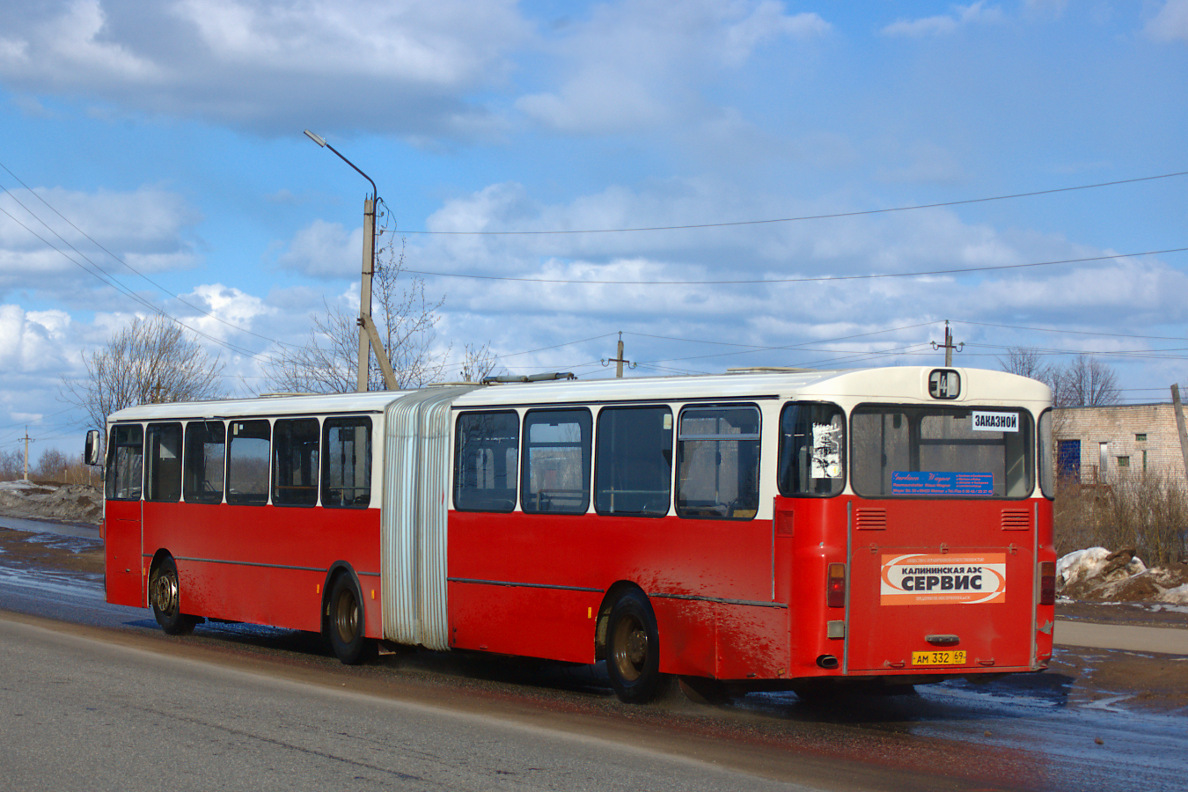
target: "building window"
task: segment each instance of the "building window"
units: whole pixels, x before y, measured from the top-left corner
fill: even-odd
[[[1136,442],[1147,442],[1147,433],[1136,433],[1135,438]]]
[[[1117,464],[1119,468],[1128,468],[1130,464],[1130,456],[1118,456],[1117,459]]]

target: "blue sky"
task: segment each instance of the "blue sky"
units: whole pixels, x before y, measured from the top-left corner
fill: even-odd
[[[744,365],[843,366],[940,362],[944,319],[952,321],[960,365],[996,367],[1007,346],[1034,346],[1057,364],[1082,351],[1097,354],[1118,371],[1125,402],[1166,401],[1168,385],[1188,375],[1188,175],[1188,120],[1188,0],[913,2],[682,0],[590,3],[493,0],[286,0],[48,0],[0,8],[0,448],[13,449],[26,428],[45,447],[75,450],[85,420],[60,397],[61,379],[82,373],[82,359],[144,308],[126,290],[215,339],[199,338],[222,362],[229,396],[268,390],[261,365],[284,343],[302,343],[326,301],[356,310],[365,179],[301,134],[308,127],[372,176],[429,294],[444,299],[436,344],[451,373],[464,345],[488,343],[508,371],[569,370],[600,378],[620,330],[637,375],[713,371]],[[989,202],[977,199],[1127,182]],[[444,232],[595,231],[608,233],[450,234]],[[1173,252],[1061,264],[1045,263],[1149,252]]]

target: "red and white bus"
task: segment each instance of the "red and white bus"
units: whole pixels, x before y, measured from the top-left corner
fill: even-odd
[[[107,600],[152,609],[167,633],[187,633],[202,617],[322,632],[341,661],[356,664],[375,654],[377,642],[585,663],[605,660],[610,683],[623,701],[649,700],[671,674],[697,684],[804,688],[830,679],[899,683],[1042,669],[1051,659],[1054,593],[1050,390],[1036,381],[988,369],[898,367],[839,371],[759,371],[710,376],[443,386],[412,391],[145,405],[112,414],[107,425],[105,542]]]

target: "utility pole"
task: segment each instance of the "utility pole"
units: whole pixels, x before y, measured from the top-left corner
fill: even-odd
[[[624,343],[622,339],[622,333],[620,330],[617,346],[617,356],[614,358],[600,360],[603,366],[607,366],[612,362],[616,363],[616,378],[623,378],[624,364],[629,364],[628,367],[634,369],[637,365],[633,362],[629,361],[624,358]]]
[[[368,392],[369,369],[371,344],[367,324],[371,319],[372,295],[372,282],[374,271],[375,249],[375,192],[372,197],[364,200],[364,218],[359,331],[357,392]]]
[[[378,193],[375,183],[367,174],[321,137],[305,129],[304,134],[321,147],[327,148],[368,181],[372,188],[371,196],[364,200],[364,217],[360,311],[358,321],[359,330],[357,392],[368,392],[370,352],[374,348],[384,374],[385,384],[388,389],[395,389],[395,380],[391,373],[389,362],[371,317],[372,297],[372,282],[375,258],[375,216]]]
[[[945,351],[945,368],[952,368],[952,356],[954,350],[961,351],[965,343],[954,344],[950,328],[949,320],[945,320],[945,339],[943,344],[939,345],[935,342],[930,342],[934,350],[943,348]]]
[[[22,439],[24,440],[24,469],[23,480],[28,482],[29,456],[29,443],[33,439],[28,436],[27,425],[25,435]]]

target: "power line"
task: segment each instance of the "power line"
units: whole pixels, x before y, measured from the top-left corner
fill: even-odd
[[[1103,261],[1187,252],[1188,247],[1168,249],[1008,265],[992,265],[964,268],[892,273],[876,273],[788,278],[735,279],[727,280],[622,280],[556,279],[483,275],[464,273],[435,272],[407,269],[409,273],[418,275],[483,280],[549,284],[554,285],[627,285],[631,286],[654,285],[681,286],[708,285],[746,285],[836,282],[898,278],[906,278],[1032,268]]]
[[[1023,330],[1033,332],[1045,332],[1061,334],[1068,334],[1125,338],[1148,340],[1184,341],[1184,337],[1170,337],[1130,334],[1102,332],[1069,330],[1063,330],[1055,328],[1021,326],[1004,324],[977,322],[966,320],[953,320],[967,325],[1006,329]]]
[[[255,352],[215,337],[196,328],[171,315],[148,300],[132,291],[92,262],[83,254],[78,254],[90,264],[89,268],[73,258],[60,248],[31,228],[4,208],[0,207],[1,212],[70,262],[101,282],[112,287],[156,314],[210,341],[231,351],[251,357],[255,356]],[[7,189],[0,185],[1,190],[13,197]],[[38,218],[39,222],[45,223]]]
[[[234,330],[283,346],[294,346],[285,342],[268,337],[228,321],[199,306],[193,304],[176,294],[128,263],[96,240],[35,191],[6,165],[0,161],[0,166],[30,193],[76,231],[115,261],[171,298],[177,300],[182,304]],[[115,285],[113,276],[106,272],[54,229],[14,195],[6,186],[0,183],[0,189],[72,250],[101,272]],[[6,215],[35,235],[44,242],[46,241],[6,211]],[[176,322],[181,323],[162,310],[154,307],[156,311]],[[49,245],[60,253],[65,254],[55,246]]]
[[[1001,201],[1130,184],[1186,176],[1188,171],[1183,171],[1114,181],[978,198],[888,208],[782,218],[679,225],[571,230],[526,230],[474,231],[418,230],[401,232],[407,234],[471,236],[498,236],[521,235],[529,236],[650,232],[747,226],[857,217]]]

